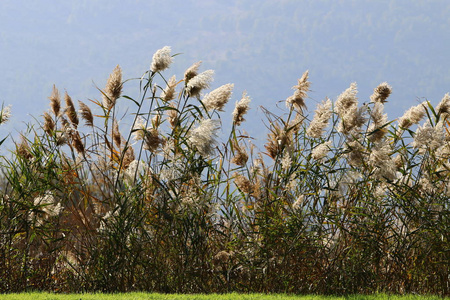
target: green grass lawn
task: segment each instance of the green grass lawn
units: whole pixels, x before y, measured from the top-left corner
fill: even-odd
[[[121,299],[140,300],[152,300],[150,299],[159,300],[167,299],[182,300],[192,300],[196,299],[201,300],[211,299],[224,300],[276,300],[336,300],[340,299],[355,300],[363,299],[378,300],[392,299],[393,300],[425,300],[423,299],[429,300],[434,299],[436,300],[449,299],[436,296],[420,296],[414,295],[396,296],[381,294],[366,296],[367,295],[337,296],[317,296],[313,295],[303,296],[299,296],[279,294],[270,295],[260,294],[235,294],[237,293],[219,295],[215,294],[204,295],[196,294],[192,295],[180,294],[131,293],[119,294],[64,294],[42,293],[23,293],[19,294],[6,294],[0,295],[0,300],[11,300],[15,299],[26,300],[90,300],[117,300]]]

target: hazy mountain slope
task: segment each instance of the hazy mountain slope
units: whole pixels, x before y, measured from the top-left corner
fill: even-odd
[[[53,84],[68,91],[74,98],[83,100],[99,96],[92,83],[103,86],[110,71],[118,64],[122,66],[126,77],[139,76],[148,66],[154,51],[166,45],[172,46],[173,52],[183,52],[177,58],[172,71],[181,77],[184,69],[197,60],[203,60],[203,69],[214,69],[216,73],[215,87],[228,82],[235,82],[234,100],[238,100],[243,90],[247,90],[253,100],[253,108],[262,105],[274,108],[277,101],[284,99],[292,93],[290,89],[305,70],[309,69],[312,88],[309,110],[313,111],[316,104],[326,96],[334,99],[354,81],[358,83],[361,101],[366,101],[376,85],[386,80],[395,88],[388,107],[390,117],[400,116],[409,106],[416,104],[416,97],[428,97],[435,105],[450,88],[450,64],[447,57],[450,33],[450,3],[446,1],[341,1],[328,0],[316,1],[249,1],[173,1],[50,1],[7,0],[0,2],[0,68],[2,72],[0,83],[0,101],[12,104],[16,122],[32,120],[24,114],[41,115],[45,106]],[[231,113],[231,103],[226,112]]]

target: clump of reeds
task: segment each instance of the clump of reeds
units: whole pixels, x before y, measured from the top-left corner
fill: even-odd
[[[193,64],[177,82],[175,75],[166,80],[165,73],[175,59],[169,46],[155,52],[148,71],[136,81],[123,81],[121,67],[115,68],[100,93],[100,100],[78,101],[78,107],[66,91],[63,104],[58,88],[52,87],[49,110],[43,113],[42,122],[29,127],[9,157],[3,157],[0,197],[0,291],[6,292],[43,289],[57,291],[121,291],[142,290],[164,292],[223,292],[230,291],[340,294],[381,292],[449,294],[450,167],[449,96],[445,96],[436,108],[426,101],[413,107],[397,120],[389,120],[383,109],[393,88],[382,82],[363,106],[359,104],[357,85],[353,83],[334,101],[326,99],[310,114],[308,71],[302,75],[291,96],[286,99],[287,111],[276,114],[264,109],[268,120],[268,137],[263,149],[258,149],[243,128],[251,99],[244,91],[230,114],[232,126],[226,141],[220,141],[224,112],[233,96],[233,83],[208,91],[214,76],[213,70],[200,71],[200,63]],[[140,89],[140,98],[134,99],[124,93],[135,87]],[[0,124],[9,118],[9,109],[4,107],[0,115]],[[121,113],[126,106],[136,109],[125,115]]]

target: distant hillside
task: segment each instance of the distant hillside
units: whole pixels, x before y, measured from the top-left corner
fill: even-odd
[[[94,83],[102,88],[110,71],[118,64],[122,66],[126,77],[139,76],[149,65],[153,52],[166,45],[171,45],[174,52],[180,52],[171,71],[181,77],[185,68],[195,61],[203,60],[203,69],[213,69],[217,72],[214,87],[230,82],[235,83],[235,93],[226,113],[231,113],[234,102],[246,89],[253,100],[253,118],[262,118],[261,112],[256,116],[256,107],[262,105],[274,109],[277,102],[292,94],[291,88],[304,71],[309,69],[312,86],[308,108],[313,111],[317,102],[327,96],[334,99],[354,81],[358,83],[361,102],[367,101],[372,91],[380,82],[387,81],[393,86],[394,92],[387,107],[390,118],[399,116],[420,97],[426,97],[435,104],[450,90],[450,63],[446,54],[450,44],[450,1],[341,1],[327,0],[305,1],[292,0],[244,1],[157,1],[139,0],[123,2],[118,0],[76,1],[41,1],[5,0],[0,2],[0,68],[2,72],[0,83],[0,101],[13,105],[15,128],[22,128],[18,123],[32,120],[26,113],[38,117],[48,105],[47,100],[53,84],[68,91],[74,98],[84,100],[98,96]],[[259,133],[260,121],[247,124],[247,130]]]

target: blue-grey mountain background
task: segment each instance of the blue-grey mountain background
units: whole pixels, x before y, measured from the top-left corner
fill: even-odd
[[[385,107],[390,120],[400,116],[411,106],[428,98],[435,106],[450,89],[450,1],[442,0],[413,1],[405,0],[311,0],[225,0],[129,0],[0,0],[0,102],[12,105],[13,120],[1,128],[2,132],[12,132],[13,138],[29,123],[41,118],[42,113],[49,108],[48,99],[54,83],[62,92],[66,90],[75,100],[101,99],[95,86],[103,88],[109,74],[118,63],[123,68],[124,78],[138,77],[149,68],[153,53],[164,46],[171,46],[173,53],[179,53],[170,69],[163,73],[168,77],[174,74],[181,79],[186,68],[199,60],[203,61],[202,70],[213,69],[216,73],[212,89],[228,82],[235,84],[233,96],[225,111],[224,124],[245,89],[252,99],[252,111],[243,127],[258,139],[264,139],[266,131],[261,120],[265,117],[258,107],[262,105],[275,112],[277,104],[284,107],[280,102],[292,94],[292,88],[306,69],[310,71],[311,90],[307,102],[308,110],[312,116],[317,103],[328,97],[333,100],[353,82],[357,82],[360,103],[368,101],[373,89],[386,80],[393,88],[393,93]],[[132,95],[137,91],[125,89],[125,93]]]

